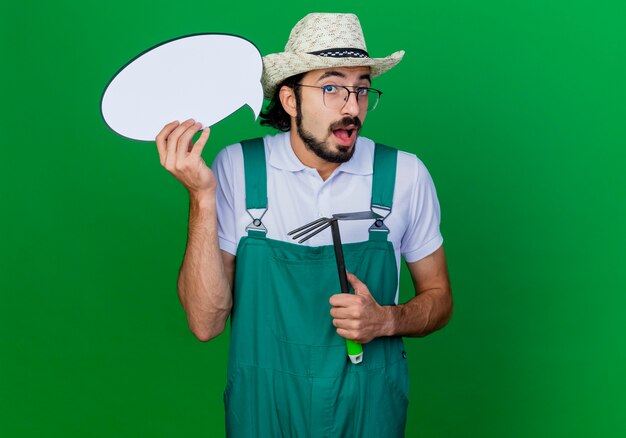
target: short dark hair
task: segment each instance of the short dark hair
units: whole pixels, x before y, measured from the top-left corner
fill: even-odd
[[[261,113],[261,125],[266,126],[270,126],[280,131],[285,132],[290,130],[291,117],[284,109],[279,97],[280,90],[283,85],[294,89],[297,101],[300,97],[299,88],[295,86],[301,81],[304,76],[304,72],[287,78],[278,85],[272,98],[265,111]]]

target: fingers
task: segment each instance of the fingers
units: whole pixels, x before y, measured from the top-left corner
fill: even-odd
[[[337,328],[336,333],[344,339],[348,339],[354,341],[358,343],[365,344],[371,341],[371,338],[366,337],[359,334],[358,330],[353,330],[341,328]]]
[[[206,144],[210,134],[210,129],[211,128],[207,127],[203,129],[202,133],[198,139],[195,143],[190,153],[198,156],[200,156]]]
[[[336,331],[338,335],[346,339],[355,340],[355,334],[348,330],[340,328],[336,328],[338,329]]]
[[[362,319],[352,319],[346,318],[342,319],[338,318],[331,320],[337,334],[342,337],[348,339],[361,343],[368,343],[374,338],[372,330],[372,324]]]
[[[337,329],[350,330],[356,333],[363,328],[364,325],[362,321],[357,320],[345,319],[335,319],[331,322]]]
[[[347,278],[352,287],[357,295],[371,295],[371,294],[367,286],[353,274],[349,272],[347,272]]]
[[[352,320],[356,320],[360,319],[363,315],[362,308],[354,306],[352,307],[335,307],[331,309],[330,313],[332,317],[336,319],[343,320],[349,319]]]
[[[201,123],[193,123],[182,133],[177,142],[176,155],[177,162],[182,162],[185,158],[189,152],[193,137],[200,129],[202,127]]]
[[[157,149],[159,154],[161,165],[165,164],[167,144],[167,139],[171,132],[179,125],[179,121],[174,121],[165,125],[156,137],[156,141]]]
[[[367,286],[354,275],[354,274],[347,272],[347,278],[355,292],[355,294],[346,294],[344,293],[336,294],[330,297],[329,302],[333,307],[347,307],[351,305],[363,303],[363,297],[371,297],[371,294]]]
[[[210,132],[210,127],[205,128],[196,142],[192,145],[193,137],[203,125],[196,123],[193,119],[189,119],[181,124],[177,121],[171,122],[164,126],[157,136],[156,139],[157,148],[161,164],[168,169],[173,169],[177,162],[181,162],[187,155],[191,151],[195,156],[200,156],[208,140]]]
[[[376,321],[380,320],[380,307],[370,292],[367,286],[354,275],[348,272],[347,277],[355,292],[354,294],[346,294],[342,293],[331,296],[328,302],[333,306],[330,311],[332,318],[332,324],[336,327],[336,331],[339,336],[362,343],[367,343],[377,336]]]
[[[355,299],[355,295],[351,294],[344,293],[340,293],[334,295],[330,297],[329,302],[331,306],[336,307],[347,307],[356,303]]]
[[[195,121],[193,119],[189,119],[178,126],[171,132],[167,138],[166,149],[166,157],[165,164],[168,169],[173,169],[176,161],[176,157],[177,147],[179,140],[180,136],[190,127],[194,125]]]
[[[365,307],[367,303],[367,299],[361,296],[341,293],[333,296],[330,298],[329,303],[333,306],[330,311],[331,317],[339,319],[359,319],[363,317]]]

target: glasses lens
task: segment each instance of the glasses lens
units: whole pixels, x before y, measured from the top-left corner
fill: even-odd
[[[323,92],[323,97],[325,106],[330,109],[341,109],[349,98],[349,94],[348,89],[337,86],[327,86],[322,88]]]
[[[378,91],[370,89],[368,94],[367,95],[367,104],[368,112],[370,112],[374,110],[377,106],[379,101],[380,95]]]
[[[354,93],[361,108],[367,107],[367,111],[373,111],[376,107],[378,103],[380,95],[378,91],[371,89],[363,89],[359,92],[355,90],[351,92],[346,88],[339,86],[331,86],[322,87],[324,103],[325,106],[330,109],[339,109],[343,108],[350,98],[350,94]],[[363,91],[368,90],[367,93]]]

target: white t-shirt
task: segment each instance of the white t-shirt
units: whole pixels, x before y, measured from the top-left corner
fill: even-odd
[[[354,155],[349,161],[341,164],[325,182],[315,169],[307,167],[299,161],[291,146],[289,132],[264,136],[267,176],[267,188],[268,208],[261,221],[267,229],[267,238],[294,243],[293,239],[287,233],[320,217],[329,217],[334,214],[370,210],[374,152],[375,142],[363,137],[358,137]],[[439,228],[440,220],[440,210],[434,184],[424,164],[413,154],[399,151],[398,155],[395,188],[392,210],[383,223],[390,229],[389,240],[393,243],[399,272],[401,254],[409,264],[424,258],[439,248],[443,241]],[[246,211],[244,168],[241,144],[234,144],[220,151],[213,162],[212,169],[217,179],[217,205],[219,245],[221,249],[235,255],[239,240],[247,235],[246,228],[252,221],[252,216]],[[339,221],[342,243],[350,243],[368,240],[368,230],[375,220]],[[310,246],[331,245],[333,239],[328,228],[302,244]],[[264,210],[252,210],[251,215],[257,218]]]

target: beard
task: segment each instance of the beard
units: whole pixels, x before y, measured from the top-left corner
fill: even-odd
[[[307,148],[320,158],[328,162],[335,163],[343,163],[349,161],[353,155],[356,148],[356,143],[351,147],[338,145],[336,151],[331,148],[327,141],[318,139],[311,133],[304,129],[302,121],[302,115],[301,108],[297,105],[296,125],[298,134]],[[335,129],[340,129],[345,126],[354,125],[357,132],[360,130],[361,122],[358,117],[351,117],[347,116],[339,121],[332,124],[329,128],[329,136]]]

